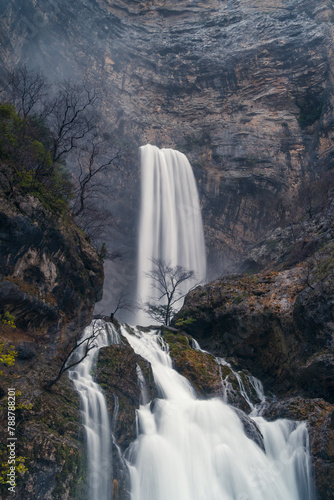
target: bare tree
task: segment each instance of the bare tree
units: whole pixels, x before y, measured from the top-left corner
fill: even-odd
[[[29,71],[25,65],[8,73],[7,94],[17,109],[22,120],[17,123],[13,114],[12,123],[6,124],[4,134],[15,128],[15,141],[4,140],[6,150],[14,160],[20,175],[16,175],[19,184],[24,177],[24,184],[35,185],[41,191],[44,187],[43,196],[50,192],[56,199],[59,194],[70,205],[72,214],[78,226],[85,231],[95,245],[99,245],[105,238],[105,231],[107,227],[114,224],[114,219],[110,211],[106,179],[112,170],[119,169],[121,156],[120,149],[115,140],[105,134],[106,126],[101,120],[99,109],[101,98],[101,90],[95,85],[90,85],[87,80],[77,83],[67,81],[50,87],[45,76],[37,71]],[[15,169],[2,168],[0,172],[9,191],[13,192],[13,181],[11,175]],[[68,173],[67,166],[71,173],[71,177]]]
[[[106,139],[101,139],[99,135],[95,135],[80,151],[77,161],[79,172],[75,193],[76,199],[73,205],[72,213],[76,218],[85,210],[87,199],[91,197],[101,185],[100,175],[110,169],[119,166],[120,152],[119,150],[114,151]]]
[[[109,227],[115,224],[114,217],[107,202],[101,199],[101,195],[92,195],[87,201],[85,208],[78,216],[74,217],[76,223],[86,234],[93,243],[96,248],[100,248],[102,243],[106,238]],[[109,255],[109,252],[106,248],[106,255]]]
[[[37,115],[44,117],[46,106],[47,96],[50,89],[50,86],[44,74],[38,71],[32,71],[27,69],[26,65],[22,66],[8,72],[6,92],[9,96],[10,101],[14,104],[19,115],[21,117],[25,120],[33,115]]]
[[[56,377],[45,384],[45,388],[49,389],[55,384],[59,381],[64,372],[70,369],[79,364],[88,356],[90,351],[96,347],[96,340],[103,330],[103,327],[98,327],[94,325],[92,334],[81,341],[77,341],[65,358],[58,373]],[[70,361],[73,355],[73,360],[71,363]]]
[[[105,241],[104,243],[103,241],[101,247],[99,251],[99,255],[103,260],[118,261],[123,261],[127,256],[129,252],[127,251],[123,251],[119,249],[108,251]]]
[[[85,81],[81,84],[75,84],[68,81],[61,84],[58,93],[50,105],[51,109],[48,119],[48,126],[50,127],[53,137],[52,157],[54,163],[58,162],[65,158],[68,154],[82,145],[82,141],[96,130],[97,118],[96,109],[100,98],[100,94],[96,86],[91,86]]]
[[[110,317],[111,321],[113,320],[115,315],[119,310],[123,310],[132,311],[136,309],[136,306],[132,304],[129,300],[129,295],[123,291],[122,291],[118,297],[116,305],[114,309],[110,314]]]
[[[185,292],[182,286],[185,282],[195,279],[195,274],[193,270],[188,270],[181,266],[172,266],[171,263],[163,260],[155,259],[151,259],[154,266],[153,270],[145,274],[152,280],[152,285],[155,290],[157,290],[157,297],[151,302],[146,302],[144,305],[145,312],[153,319],[157,321],[162,322],[166,325],[169,325],[172,317],[176,311],[175,304],[187,294],[189,289]],[[161,301],[165,301],[165,303],[161,303]]]

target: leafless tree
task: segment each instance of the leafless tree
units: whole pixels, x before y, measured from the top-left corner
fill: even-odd
[[[61,84],[56,96],[50,104],[51,110],[48,117],[47,123],[52,133],[53,139],[52,155],[54,163],[61,161],[70,153],[74,150],[82,146],[82,141],[87,139],[96,129],[97,119],[97,108],[100,97],[99,91],[96,86],[91,86],[85,81],[81,84],[76,84],[68,81]]]
[[[113,320],[116,313],[121,310],[132,311],[136,309],[136,306],[132,304],[129,300],[129,295],[123,291],[122,291],[119,296],[117,300],[117,302],[114,309],[110,314],[110,319]]]
[[[65,187],[64,198],[69,202],[76,224],[84,230],[95,245],[99,245],[104,238],[105,228],[115,223],[107,202],[108,193],[105,180],[111,172],[119,168],[121,156],[120,149],[114,138],[106,135],[106,125],[102,122],[99,110],[101,99],[101,89],[96,85],[90,85],[87,80],[77,83],[67,81],[51,87],[42,73],[28,70],[25,65],[8,73],[7,95],[16,107],[23,122],[15,131],[20,147],[12,146],[11,155],[19,166],[28,171],[40,185],[46,185],[48,189],[60,189],[57,183],[51,184],[50,179],[63,178]],[[11,180],[7,174],[6,183],[12,191]],[[6,147],[11,147],[11,143],[7,140]],[[71,173],[71,179],[69,179],[68,168]]]
[[[94,324],[92,334],[81,341],[77,341],[65,358],[58,373],[56,377],[45,384],[45,388],[49,389],[59,381],[64,372],[76,366],[82,362],[89,355],[90,351],[96,347],[96,340],[103,330],[103,327],[99,327]],[[73,360],[71,363],[70,361],[73,355]]]
[[[85,232],[88,237],[94,244],[96,248],[100,247],[105,238],[109,228],[114,224],[114,218],[112,212],[111,212],[107,202],[103,201],[98,195],[92,195],[87,201],[85,205],[85,209],[77,216],[74,219],[77,225]],[[109,254],[108,249],[105,254]]]
[[[87,203],[87,199],[92,197],[96,191],[100,189],[101,185],[100,175],[108,170],[119,166],[120,154],[120,150],[115,151],[106,139],[101,139],[99,135],[95,135],[91,140],[86,143],[85,147],[80,150],[77,161],[79,173],[75,190],[75,201],[73,205],[72,213],[76,218],[85,210]]]
[[[182,286],[185,282],[195,279],[195,274],[193,270],[188,270],[181,266],[172,266],[171,263],[163,260],[156,259],[152,259],[153,266],[153,270],[145,274],[152,280],[153,289],[157,290],[157,297],[151,302],[146,302],[144,305],[145,312],[153,319],[162,323],[169,326],[172,316],[176,313],[175,304],[187,294],[189,290],[185,292]],[[165,303],[160,303],[161,301],[165,301]]]
[[[103,242],[100,249],[99,254],[99,255],[103,260],[118,261],[123,261],[127,256],[129,252],[127,251],[123,251],[118,249],[110,251],[108,251],[107,247],[105,242]]]
[[[7,79],[7,85],[5,90],[10,100],[15,106],[19,116],[26,120],[27,118],[38,114],[39,116],[44,118],[48,93],[50,89],[50,86],[44,74],[38,71],[32,71],[27,69],[26,64],[20,67],[9,71]]]

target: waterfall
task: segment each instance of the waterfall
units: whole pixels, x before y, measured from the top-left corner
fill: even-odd
[[[75,387],[79,394],[81,403],[81,408],[87,443],[88,489],[88,500],[109,500],[110,496],[112,477],[111,448],[111,431],[110,427],[106,401],[104,396],[98,384],[94,382],[91,372],[95,366],[97,354],[99,349],[108,345],[120,343],[120,337],[113,325],[100,320],[95,320],[85,329],[81,338],[80,342],[90,338],[93,334],[96,339],[94,348],[90,351],[88,356],[76,366],[69,370],[69,377],[73,380]],[[86,343],[82,343],[76,354],[79,360],[84,353]]]
[[[133,336],[122,328],[122,333],[136,352],[151,363],[156,384],[161,396],[152,403],[141,405],[137,413],[139,436],[129,449],[129,466],[131,478],[131,500],[314,500],[310,470],[307,429],[305,423],[297,423],[286,420],[267,422],[260,416],[252,417],[262,435],[264,450],[247,436],[236,411],[220,399],[198,400],[190,383],[172,368],[172,363],[161,336],[153,332],[145,332],[135,328]]]
[[[154,297],[154,290],[151,279],[146,275],[152,271],[152,259],[162,260],[174,266],[181,266],[188,270],[193,270],[196,276],[194,280],[186,281],[187,288],[183,290],[185,294],[191,287],[205,279],[206,271],[206,256],[202,220],[198,194],[196,184],[191,166],[185,155],[172,149],[160,149],[151,145],[147,145],[140,148],[141,163],[141,202],[139,232],[138,263],[138,281],[137,294],[138,300],[144,303]],[[143,314],[139,314],[136,320],[142,324],[149,324],[153,322]]]
[[[128,467],[131,484],[131,500],[315,500],[311,471],[307,425],[283,419],[272,422],[266,422],[260,414],[266,400],[260,381],[249,375],[245,378],[233,371],[241,393],[252,412],[242,420],[242,412],[233,408],[228,401],[234,390],[230,382],[222,377],[222,367],[227,364],[223,358],[216,358],[220,371],[225,397],[199,400],[190,382],[175,371],[163,337],[154,330],[119,326],[121,333],[136,352],[150,363],[159,397],[150,402],[144,374],[137,365],[137,377],[141,392],[136,424],[137,438],[130,446],[122,463]],[[142,190],[138,266],[138,298],[145,302],[153,297],[153,284],[147,275],[152,271],[152,259],[164,260],[172,266],[181,266],[196,273],[198,282],[204,279],[206,270],[205,247],[198,195],[191,167],[185,156],[179,152],[147,145],[140,149],[142,166]],[[115,398],[115,412],[110,426],[104,395],[91,376],[99,347],[122,342],[114,326],[98,320],[84,331],[82,339],[89,338],[97,327],[100,332],[91,355],[69,372],[80,395],[83,418],[87,439],[88,473],[88,500],[110,500],[112,483],[111,443],[121,452],[111,432],[116,428],[119,400]],[[251,386],[259,402],[255,404],[247,391],[247,385]],[[152,321],[142,315],[137,318],[141,324],[148,324]],[[244,425],[245,421],[256,435],[252,440]],[[197,342],[193,340],[193,349],[201,349]]]

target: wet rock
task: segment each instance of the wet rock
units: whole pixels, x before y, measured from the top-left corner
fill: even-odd
[[[285,390],[295,382],[291,377],[291,364],[295,356],[295,350],[298,349],[299,331],[294,336],[288,334],[292,326],[293,303],[297,294],[304,286],[299,268],[289,272],[266,272],[250,276],[233,276],[198,288],[187,296],[182,310],[176,315],[175,322],[180,318],[192,318],[193,322],[186,330],[198,340],[203,348],[230,361],[240,369],[245,368],[275,391],[276,389]]]
[[[139,366],[144,378],[147,394],[151,401],[156,395],[151,367],[148,362],[135,353],[124,338],[121,344],[100,349],[96,371],[96,379],[105,393],[108,406],[108,410],[112,424],[112,430],[114,437],[113,455],[114,473],[114,478],[118,483],[119,500],[129,500],[129,482],[128,471],[119,452],[125,453],[129,445],[136,439],[136,411],[141,401],[142,393],[138,371]]]
[[[265,451],[263,436],[260,430],[256,424],[251,418],[247,417],[244,412],[237,409],[234,410],[237,412],[238,416],[242,422],[244,427],[245,434],[251,439],[264,451]]]
[[[200,398],[207,398],[209,397],[223,395],[223,387],[220,377],[219,366],[212,355],[193,349],[191,345],[191,338],[181,332],[175,333],[162,329],[163,337],[169,346],[169,352],[175,369],[182,375],[189,380]]]

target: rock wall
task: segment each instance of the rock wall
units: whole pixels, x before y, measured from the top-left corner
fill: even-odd
[[[15,193],[10,200],[0,195],[0,340],[3,345],[2,355],[13,345],[18,355],[13,366],[2,365],[3,373],[0,379],[0,418],[2,429],[8,429],[7,387],[14,387],[16,391],[16,433],[17,441],[16,454],[26,469],[17,474],[17,486],[13,499],[55,499],[82,498],[86,487],[85,472],[85,447],[83,430],[80,422],[79,399],[66,375],[51,389],[46,389],[45,384],[56,376],[63,362],[81,334],[84,327],[91,321],[94,304],[102,296],[103,274],[102,262],[85,237],[68,216],[52,213],[33,196],[23,197]],[[0,445],[0,462],[1,466],[0,495],[7,495],[8,484],[2,484],[7,472],[6,465],[8,457],[7,434],[4,430]],[[7,312],[14,317],[15,328],[3,321]]]
[[[217,262],[225,266],[250,243],[254,242],[269,229],[292,219],[301,212],[298,194],[302,187],[333,167],[333,30],[334,8],[330,0],[277,0],[260,3],[256,0],[213,1],[208,2],[160,0],[142,1],[76,0],[61,6],[59,0],[31,2],[15,1],[3,7],[2,32],[3,42],[0,56],[6,65],[24,61],[41,67],[52,79],[77,78],[85,72],[92,81],[103,83],[104,91],[102,109],[110,124],[126,142],[126,148],[134,150],[143,143],[150,142],[162,147],[175,147],[186,153],[193,164],[200,189],[210,262],[217,270]],[[123,185],[114,198],[132,200],[130,204],[122,204],[124,220],[134,219],[138,201],[137,186],[138,171],[135,162],[130,162],[127,186]],[[132,234],[134,228],[128,227],[128,235]]]

